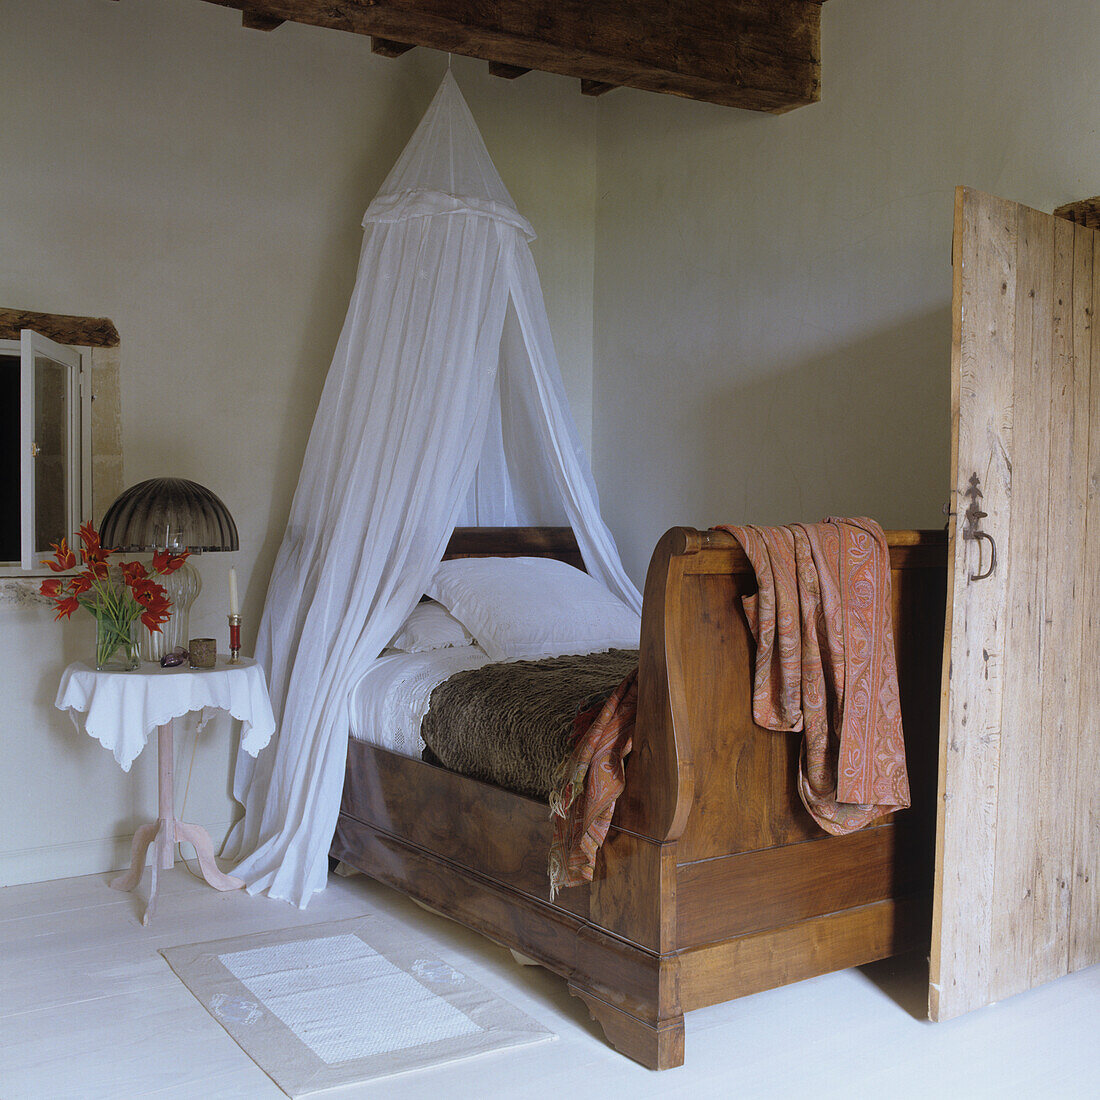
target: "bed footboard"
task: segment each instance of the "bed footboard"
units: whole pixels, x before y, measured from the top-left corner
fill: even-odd
[[[943,532],[888,531],[897,660],[913,806],[857,833],[837,838],[822,831],[800,803],[796,783],[801,735],[770,732],[754,724],[751,705],[754,647],[741,599],[756,590],[754,573],[738,542],[725,532],[677,529],[668,532],[655,550],[647,582],[640,681],[647,686],[646,707],[640,706],[634,754],[627,769],[627,798],[615,823],[658,839],[674,848],[675,889],[667,918],[681,966],[681,997],[686,1010],[887,956],[920,945],[929,936],[941,651],[946,588],[946,538]],[[656,763],[674,753],[674,776]]]

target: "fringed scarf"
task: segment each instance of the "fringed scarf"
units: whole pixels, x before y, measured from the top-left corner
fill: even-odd
[[[860,829],[879,817],[910,804],[893,637],[889,551],[881,527],[869,518],[827,519],[821,523],[780,527],[724,526],[742,545],[755,570],[759,592],[742,600],[757,647],[752,713],[757,724],[774,731],[803,731],[798,792],[808,812],[828,833],[843,834]]]
[[[615,804],[625,785],[623,760],[630,753],[637,705],[637,672],[636,668],[619,685],[602,706],[593,707],[578,714],[574,722],[573,748],[556,775],[550,800],[553,833],[549,858],[550,896],[552,901],[559,889],[592,881],[597,853],[605,838],[613,816]]]

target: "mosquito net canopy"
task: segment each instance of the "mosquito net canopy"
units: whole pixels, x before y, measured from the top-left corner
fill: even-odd
[[[246,810],[227,841],[226,855],[244,858],[235,870],[249,889],[302,905],[326,884],[328,850],[338,814],[346,756],[349,694],[422,595],[456,523],[487,526],[568,523],[573,527],[589,572],[637,611],[641,596],[626,574],[600,513],[594,483],[567,404],[529,242],[534,236],[497,173],[459,88],[448,71],[427,113],[363,218],[364,236],[356,283],[310,436],[284,539],[273,567],[256,652],[267,672],[278,732],[259,758],[238,754],[233,791]]]

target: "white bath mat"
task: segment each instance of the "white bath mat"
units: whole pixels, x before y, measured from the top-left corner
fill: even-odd
[[[289,1095],[296,1097],[507,1048],[553,1039],[552,1033],[439,958],[430,948],[410,938],[402,927],[384,917],[374,916],[168,949],[161,952],[180,979],[251,1058]]]

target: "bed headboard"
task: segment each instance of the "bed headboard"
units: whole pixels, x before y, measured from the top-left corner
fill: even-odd
[[[523,556],[548,557],[563,561],[586,572],[585,567],[574,533],[570,527],[456,527],[444,554],[444,560],[456,558],[496,556],[506,557]]]

